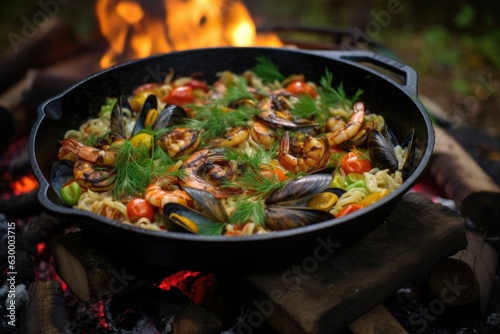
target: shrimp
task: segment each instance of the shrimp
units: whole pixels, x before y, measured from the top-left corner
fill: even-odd
[[[333,132],[342,128],[345,127],[346,123],[346,122],[342,120],[342,118],[338,115],[336,116],[334,116],[327,119],[325,126],[327,132]]]
[[[233,128],[226,132],[226,133],[223,137],[214,139],[210,141],[209,146],[212,147],[234,147],[239,145],[247,140],[249,136],[249,132],[247,128],[243,126],[239,126]]]
[[[303,142],[298,141],[295,137],[290,141],[289,132],[285,132],[281,141],[278,154],[278,160],[283,167],[288,170],[295,173],[302,172],[311,172],[319,169],[325,166],[329,159],[329,142],[323,137],[315,138],[307,134]]]
[[[71,152],[77,155],[81,158],[98,165],[107,166],[112,166],[115,162],[118,151],[118,147],[122,144],[124,139],[119,136],[113,136],[113,145],[105,145],[101,148],[94,147],[85,145],[71,138],[66,138],[61,141],[62,147],[66,150]]]
[[[182,168],[186,173],[188,175],[181,179],[181,185],[184,187],[189,187],[208,191],[218,198],[226,198],[233,195],[241,194],[242,190],[238,188],[225,188],[221,187],[224,181],[230,180],[233,176],[232,166],[225,160],[223,150],[219,149],[203,149],[191,155],[185,162]]]
[[[156,207],[161,208],[168,203],[177,203],[186,206],[192,206],[193,200],[189,194],[183,190],[176,189],[172,189],[170,182],[163,180],[156,180],[149,185],[146,189],[144,194],[144,198],[151,204]]]
[[[194,129],[181,127],[183,128],[177,128],[163,135],[159,138],[157,142],[160,147],[172,158],[176,158],[182,155],[192,154],[199,146],[201,142],[201,136],[199,136],[199,131]]]
[[[268,98],[261,100],[258,105],[258,109],[263,110],[256,116],[261,120],[269,124],[276,126],[290,128],[296,128],[297,126],[294,122],[294,115],[290,112],[291,104],[288,98],[291,95],[284,93],[278,93],[276,94],[271,94]]]
[[[267,126],[263,123],[258,121],[253,123],[250,129],[250,134],[253,139],[264,147],[264,148],[269,149],[273,146],[277,138],[275,133]]]
[[[353,107],[353,113],[348,122],[342,127],[332,132],[325,133],[327,138],[330,146],[334,146],[342,143],[348,140],[356,135],[362,125],[365,113],[365,105],[361,102],[356,102]]]
[[[73,169],[73,175],[77,183],[81,186],[90,190],[99,192],[108,191],[114,187],[114,177],[116,173],[116,169],[111,166],[98,166],[91,162],[84,159],[78,159],[75,163]]]

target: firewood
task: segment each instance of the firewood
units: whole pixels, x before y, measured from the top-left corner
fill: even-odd
[[[28,334],[49,333],[66,333],[71,331],[71,324],[68,319],[66,311],[66,306],[60,282],[58,281],[38,281],[31,284],[29,290],[29,296],[25,306],[22,311],[20,320],[20,333]]]
[[[33,33],[32,38],[26,38],[20,35],[14,36],[15,32],[11,32],[8,36],[12,42],[12,51],[4,55],[0,61],[0,76],[2,79],[0,82],[0,92],[2,92],[23,78],[29,69],[42,68],[76,54],[82,51],[85,46],[77,37],[71,26],[55,19],[51,19]]]
[[[350,330],[354,334],[384,334],[388,333],[397,334],[403,334],[408,333],[401,325],[384,306],[379,304],[367,313],[353,322],[348,326]]]
[[[22,218],[37,214],[42,211],[42,207],[38,200],[38,189],[29,192],[6,199],[0,199],[0,212],[4,213],[9,219]]]
[[[445,130],[438,126],[434,126],[436,137],[434,152],[429,163],[429,173],[444,192],[446,196],[454,200],[463,215],[468,218],[479,228],[483,229],[491,236],[500,236],[500,188],[490,176],[478,165],[459,143],[450,136]]]
[[[153,320],[157,328],[161,333],[184,334],[211,334],[220,333],[222,328],[221,319],[195,303],[178,289],[173,286],[167,291],[157,288],[153,288],[141,294],[141,300],[147,313]]]
[[[247,302],[254,307],[254,314],[249,317],[249,321],[241,325],[246,330],[256,327],[265,321],[280,333],[335,333],[342,330],[380,303],[413,278],[429,269],[434,263],[455,253],[466,246],[465,221],[459,214],[448,208],[432,202],[422,194],[411,193],[404,196],[390,216],[376,229],[366,237],[350,246],[335,252],[335,245],[328,242],[329,235],[324,235],[318,243],[317,249],[311,250],[311,256],[283,271],[249,274],[238,278],[230,277],[235,284],[234,291],[248,291]],[[327,256],[330,249],[332,254]]]
[[[150,266],[135,259],[123,258],[110,250],[96,244],[81,232],[74,232],[55,237],[52,244],[54,261],[58,274],[78,298],[85,302],[93,302],[97,300],[108,299],[114,295],[130,293],[143,289],[161,281],[165,277],[173,272],[167,269]]]
[[[494,283],[497,266],[498,255],[494,247],[487,242],[481,234],[468,230],[466,233],[468,244],[467,248],[458,252],[454,255],[435,264],[429,272],[429,284],[431,291],[447,305],[452,306],[459,306],[473,303],[477,303],[482,314],[485,312]]]

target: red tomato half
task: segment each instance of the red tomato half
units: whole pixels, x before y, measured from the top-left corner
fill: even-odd
[[[287,85],[286,90],[289,92],[293,94],[299,95],[308,94],[313,98],[317,97],[317,92],[314,87],[308,84],[303,81],[293,81]]]
[[[189,86],[190,87],[194,90],[195,89],[200,89],[204,91],[204,92],[208,92],[209,91],[209,87],[204,82],[194,79],[190,80],[185,86]]]
[[[365,172],[369,172],[372,168],[371,164],[366,156],[358,152],[350,152],[345,154],[341,160],[340,163],[341,166],[347,174],[354,173],[362,174]]]
[[[148,218],[152,222],[154,221],[155,207],[150,204],[149,202],[142,198],[133,198],[127,205],[127,214],[131,222],[135,222],[143,217]]]
[[[191,103],[195,101],[194,100],[193,88],[189,86],[180,86],[182,87],[177,87],[171,90],[166,97],[162,98],[162,102],[165,102],[172,105],[176,105],[180,106],[187,103]]]

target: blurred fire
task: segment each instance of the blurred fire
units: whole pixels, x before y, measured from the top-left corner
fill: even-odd
[[[20,178],[19,180],[12,182],[11,182],[10,186],[12,190],[13,195],[20,195],[24,193],[27,193],[37,188],[38,187],[38,183],[36,179],[33,174],[29,174]]]
[[[279,38],[273,34],[257,34],[255,25],[245,5],[239,0],[97,0],[96,11],[102,35],[109,41],[109,47],[99,63],[103,69],[122,61],[141,58],[164,52],[204,47],[229,46],[282,46]]]

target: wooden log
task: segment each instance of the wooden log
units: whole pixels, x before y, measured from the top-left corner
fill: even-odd
[[[445,130],[438,126],[434,126],[436,137],[435,148],[429,164],[429,173],[444,192],[446,196],[454,200],[464,216],[468,218],[479,228],[487,231],[489,236],[500,236],[500,188],[495,182],[472,158],[457,141],[452,138]]]
[[[359,318],[353,322],[348,326],[350,331],[354,334],[384,334],[388,333],[395,334],[403,334],[407,332],[401,325],[384,306],[379,304],[367,313]]]
[[[42,207],[38,199],[38,189],[32,191],[6,199],[0,199],[0,212],[4,213],[9,219],[22,218],[40,213],[42,211]]]
[[[150,286],[159,282],[165,277],[172,273],[170,270],[156,267],[141,263],[134,259],[123,258],[107,249],[97,245],[81,232],[76,232],[57,236],[52,243],[54,260],[57,272],[62,279],[79,299],[85,302],[91,302],[109,298],[114,295],[132,293]]]
[[[172,286],[168,291],[157,288],[153,288],[141,294],[141,301],[144,305],[146,312],[153,320],[157,329],[162,333],[183,334],[216,334],[220,333],[222,328],[221,319],[195,303],[178,289]]]
[[[261,325],[265,321],[280,333],[337,333],[380,303],[417,275],[429,269],[434,263],[455,253],[466,246],[464,219],[460,215],[448,208],[432,202],[422,194],[410,193],[405,196],[384,223],[363,239],[351,246],[327,256],[337,246],[328,242],[330,236],[326,235],[318,242],[318,246],[300,264],[294,265],[284,271],[249,274],[238,278],[230,277],[235,284],[234,291],[248,291],[247,303],[255,308],[248,321],[240,326],[242,330],[251,330]],[[228,284],[221,278],[223,284]]]
[[[82,51],[85,47],[77,37],[71,26],[55,19],[51,19],[33,33],[32,38],[27,38],[19,39],[20,44],[16,45],[12,45],[13,49],[9,53],[4,55],[0,61],[0,76],[2,79],[0,82],[0,92],[4,91],[24,77],[29,69],[42,68],[76,54]]]
[[[446,305],[453,306],[459,306],[474,303],[479,305],[480,311],[484,316],[495,280],[495,276],[497,268],[498,255],[494,247],[487,242],[481,234],[471,231],[467,231],[466,234],[468,242],[467,248],[446,259],[441,260],[432,267],[429,272],[429,286],[434,295],[440,298]]]
[[[25,306],[22,311],[20,325],[20,333],[29,334],[34,334],[45,333],[49,334],[66,333],[72,328],[66,312],[66,306],[60,282],[58,281],[38,281],[31,284],[29,290],[29,296]]]

